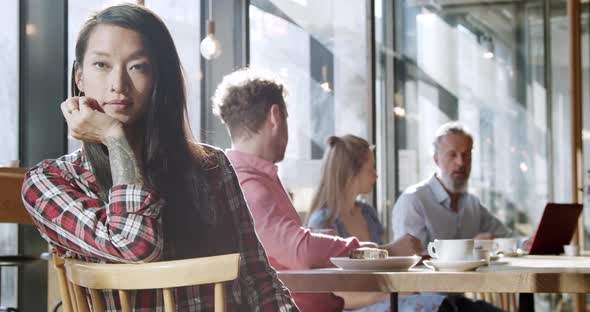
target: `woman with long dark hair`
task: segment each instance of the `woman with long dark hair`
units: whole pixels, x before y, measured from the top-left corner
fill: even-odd
[[[44,238],[51,244],[59,255],[92,262],[131,263],[199,257],[239,252],[241,256],[239,279],[227,285],[229,309],[243,311],[289,311],[296,310],[286,289],[277,278],[254,231],[252,221],[234,172],[223,152],[210,146],[191,142],[190,131],[186,121],[186,97],[180,61],[172,39],[164,23],[154,13],[140,6],[125,4],[104,9],[89,19],[80,31],[75,49],[75,60],[72,78],[72,97],[61,103],[61,109],[73,137],[84,142],[81,149],[55,160],[44,160],[29,171],[23,185],[23,201]],[[214,289],[208,286],[177,288],[175,296],[180,311],[212,310]],[[162,294],[155,291],[138,291],[134,297],[134,311],[152,311],[162,306]],[[103,300],[107,310],[119,310],[119,300],[115,293],[105,292]]]

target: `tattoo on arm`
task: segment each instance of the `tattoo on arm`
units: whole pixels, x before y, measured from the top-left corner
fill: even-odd
[[[126,184],[143,184],[143,178],[134,153],[127,140],[123,135],[122,137],[110,137],[106,139],[106,145],[109,151],[109,157],[112,177],[113,179],[113,185]]]

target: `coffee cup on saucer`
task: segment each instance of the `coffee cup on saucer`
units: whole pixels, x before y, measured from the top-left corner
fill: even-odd
[[[489,262],[493,246],[493,240],[483,240],[475,239],[474,242],[473,255],[474,259],[479,260],[485,260]]]
[[[442,240],[435,239],[434,241],[429,243],[427,249],[429,254],[432,258],[447,261],[469,260],[473,259],[474,241],[473,239],[440,239]]]
[[[503,254],[506,256],[511,256],[517,254],[517,242],[516,238],[497,238],[493,240],[493,252],[496,254]]]
[[[568,245],[564,245],[564,252],[566,256],[578,256],[578,246],[574,244],[570,244]]]

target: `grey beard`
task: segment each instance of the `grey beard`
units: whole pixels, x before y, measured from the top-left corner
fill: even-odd
[[[440,180],[446,189],[452,193],[462,193],[467,191],[468,185],[468,178],[464,181],[456,181],[451,178],[445,174],[440,172],[439,176]]]

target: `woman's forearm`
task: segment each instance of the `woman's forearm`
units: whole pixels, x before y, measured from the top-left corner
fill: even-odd
[[[143,184],[143,178],[136,158],[134,153],[125,136],[121,135],[119,136],[112,136],[105,139],[105,144],[108,148],[111,171],[113,181],[113,185],[128,184]]]

